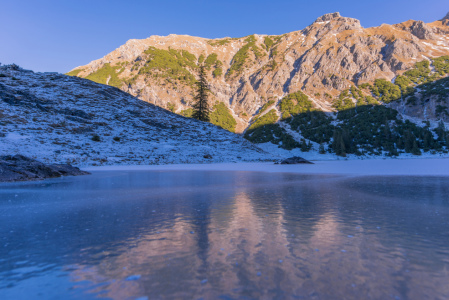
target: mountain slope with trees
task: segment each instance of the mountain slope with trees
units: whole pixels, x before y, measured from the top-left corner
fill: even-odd
[[[349,134],[343,128],[335,129],[346,111],[350,114],[357,113],[363,105],[374,111],[386,109],[397,111],[395,120],[408,121],[420,128],[426,127],[433,132],[441,120],[445,126],[449,120],[449,100],[445,79],[448,74],[449,48],[449,14],[442,19],[431,23],[411,20],[402,23],[368,28],[363,28],[358,20],[331,13],[320,17],[305,29],[276,36],[256,34],[240,38],[207,39],[189,36],[171,35],[166,37],[152,36],[143,40],[130,40],[124,45],[100,59],[72,70],[69,75],[82,77],[117,87],[141,99],[185,116],[191,117],[199,66],[204,64],[211,92],[211,122],[232,131],[243,133],[249,140],[260,143],[272,142],[287,148],[331,150],[341,148],[334,143],[335,139]],[[355,137],[351,136],[352,142],[345,144],[345,153],[395,153],[401,150],[402,144],[391,140],[396,150],[386,145],[379,148],[374,136],[370,142],[370,147],[353,146]],[[304,115],[309,111],[317,117],[318,129],[324,133],[311,133],[311,115]],[[415,135],[417,147],[423,150],[429,148]],[[383,104],[384,108],[372,107]],[[381,130],[373,127],[369,131]]]

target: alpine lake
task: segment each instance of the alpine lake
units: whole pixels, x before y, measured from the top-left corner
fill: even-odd
[[[94,171],[93,175],[0,185],[0,299],[307,299],[449,299],[449,176],[364,176],[251,172],[239,171]]]

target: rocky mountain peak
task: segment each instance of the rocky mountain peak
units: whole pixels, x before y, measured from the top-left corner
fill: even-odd
[[[141,99],[186,116],[190,114],[193,98],[194,84],[199,64],[203,63],[207,66],[208,78],[213,96],[212,103],[221,103],[216,112],[226,113],[236,132],[243,132],[259,115],[260,109],[273,106],[288,93],[302,92],[309,96],[320,110],[330,111],[338,107],[339,96],[347,89],[363,84],[373,84],[376,79],[392,79],[410,69],[417,63],[425,59],[449,55],[449,29],[440,22],[427,24],[421,21],[409,20],[398,24],[364,28],[357,19],[342,16],[336,12],[323,15],[305,29],[277,36],[253,35],[241,38],[208,39],[183,35],[163,37],[154,35],[142,40],[132,40],[99,60],[71,71],[69,75],[87,78],[103,84],[113,85]]]
[[[449,11],[443,19],[441,19],[441,20],[444,25],[448,25],[449,27]]]
[[[411,33],[420,39],[430,39],[434,38],[434,36],[432,28],[427,25],[422,21],[415,21],[410,28]]]
[[[339,12],[334,12],[336,13],[329,13],[322,16],[316,19],[315,23],[318,22],[324,22],[332,20],[338,18],[342,17],[341,16]]]

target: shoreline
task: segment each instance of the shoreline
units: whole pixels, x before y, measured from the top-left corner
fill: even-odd
[[[415,159],[383,159],[349,160],[313,161],[314,164],[282,165],[266,162],[255,163],[251,162],[247,163],[222,163],[200,164],[181,164],[159,165],[121,165],[86,167],[81,169],[91,172],[110,171],[232,171],[255,172],[284,173],[313,174],[369,175],[416,176],[449,176],[449,159],[445,158],[419,158]]]

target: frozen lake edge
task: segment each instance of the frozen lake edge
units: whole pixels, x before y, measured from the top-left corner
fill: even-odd
[[[315,161],[313,165],[306,164],[290,165],[277,165],[273,163],[225,163],[203,164],[183,164],[161,165],[123,165],[109,166],[87,167],[82,169],[90,172],[101,171],[207,171],[236,171],[259,172],[289,173],[308,174],[330,174],[353,175],[375,175],[398,176],[449,176],[449,159],[441,158],[426,158],[424,159],[385,159],[351,160]]]

